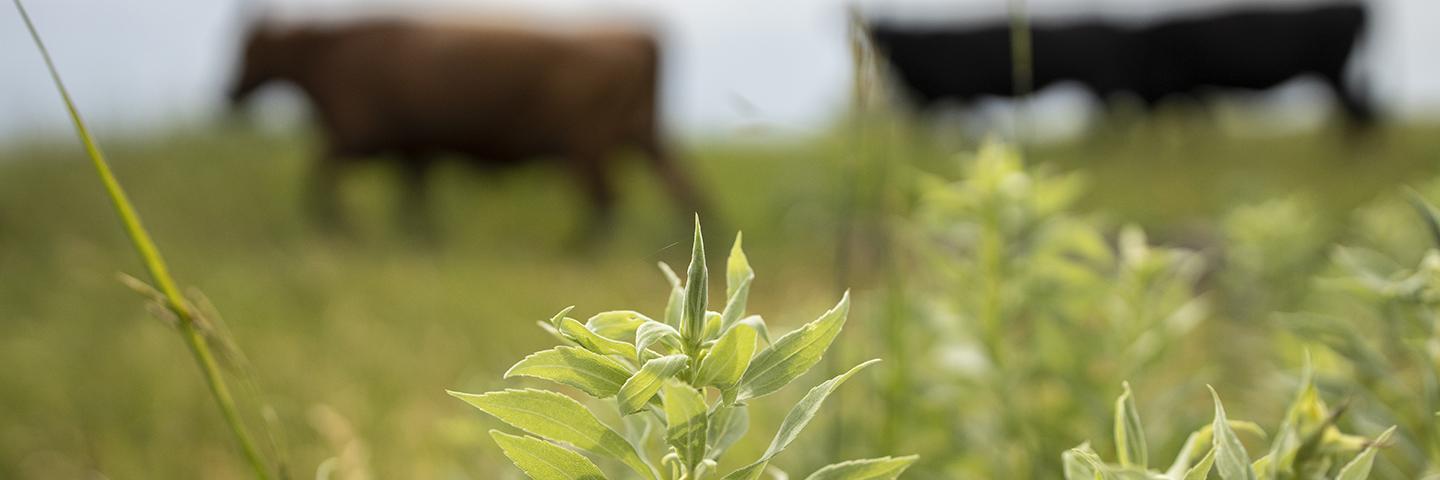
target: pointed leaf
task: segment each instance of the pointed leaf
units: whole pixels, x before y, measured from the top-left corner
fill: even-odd
[[[671,285],[671,290],[664,314],[664,323],[676,328],[681,328],[685,298],[685,290],[679,278],[671,267],[664,262],[660,262],[659,266],[665,276]]]
[[[588,319],[585,324],[586,328],[604,337],[615,339],[627,339],[632,337],[639,326],[647,321],[655,321],[642,314],[634,311],[611,311],[597,314]]]
[[[622,412],[628,415],[641,410],[659,390],[665,381],[679,373],[686,365],[688,357],[682,354],[676,354],[653,359],[645,363],[640,370],[632,376],[622,385],[617,398]]]
[[[1364,480],[1368,478],[1379,446],[1386,444],[1397,428],[1392,426],[1379,435],[1376,439],[1365,447],[1363,451],[1342,468],[1335,480]]]
[[[1117,399],[1115,408],[1114,431],[1117,452],[1121,467],[1138,467],[1142,469],[1148,469],[1148,449],[1140,418],[1134,400],[1132,390],[1128,382],[1123,382],[1123,394]]]
[[[707,408],[704,397],[698,390],[680,382],[671,381],[665,384],[663,394],[664,412],[668,427],[666,440],[669,445],[675,448],[687,471],[693,471],[698,463],[705,458],[708,419]]]
[[[913,455],[902,457],[884,457],[871,459],[853,460],[829,465],[818,470],[806,478],[806,480],[891,480],[898,477],[917,460],[918,456]]]
[[[637,360],[637,352],[634,345],[598,335],[590,330],[573,318],[565,318],[557,325],[560,332],[580,345],[590,351],[604,355],[616,355],[632,360]]]
[[[722,332],[734,326],[743,315],[747,305],[750,288],[754,275],[747,258],[742,248],[742,236],[738,232],[727,263],[727,301],[722,313],[720,326]]]
[[[449,393],[488,414],[510,425],[547,440],[568,443],[584,451],[617,459],[647,479],[654,480],[658,477],[640,457],[633,445],[618,433],[598,420],[588,409],[569,397],[555,392],[531,389],[518,390],[510,389],[477,395],[455,392]]]
[[[577,347],[562,346],[532,354],[514,365],[504,375],[505,379],[514,376],[525,376],[553,381],[577,388],[597,398],[605,398],[616,394],[630,376],[630,372],[621,364],[605,356]]]
[[[1215,461],[1216,450],[1212,448],[1207,453],[1198,463],[1185,472],[1181,480],[1207,480],[1212,469]]]
[[[748,366],[757,347],[757,335],[754,329],[746,325],[738,325],[723,334],[702,361],[693,383],[700,386],[714,385],[723,389],[728,389],[740,380]]]
[[[861,370],[880,361],[875,359],[857,365],[848,371],[814,387],[798,402],[794,405],[785,418],[770,445],[759,460],[726,476],[724,480],[735,480],[742,479],[753,480],[761,474],[771,458],[778,454],[794,441],[807,424],[812,420],[828,396],[840,385]]]
[[[1103,463],[1087,442],[1068,450],[1062,454],[1063,473],[1066,480],[1094,480],[1107,478]]]
[[[642,352],[650,348],[657,343],[664,346],[669,347],[669,351],[661,352],[666,354],[678,351],[681,347],[681,340],[680,333],[671,326],[656,321],[647,321],[636,330],[636,349]]]
[[[738,399],[743,400],[761,397],[778,390],[813,367],[820,359],[843,327],[849,310],[850,299],[848,290],[837,305],[817,319],[781,337],[757,355],[743,375],[738,388]]]
[[[707,442],[708,448],[707,457],[716,460],[730,447],[744,436],[749,427],[749,418],[747,408],[742,405],[730,406],[720,405],[711,413],[708,421]]]
[[[1215,417],[1212,425],[1213,431],[1213,448],[1216,452],[1216,466],[1223,480],[1255,480],[1255,475],[1250,466],[1251,462],[1243,445],[1228,423],[1223,406],[1212,386],[1210,390],[1215,404]]]
[[[508,458],[529,477],[534,480],[606,480],[605,476],[593,462],[581,455],[572,451],[543,440],[528,436],[519,436],[507,434],[496,430],[491,430],[490,435]]]
[[[708,272],[700,224],[697,215],[695,226],[691,262],[688,269],[685,287],[685,303],[680,331],[686,342],[691,345],[699,345],[703,340],[702,336],[704,328],[705,314],[708,303]]]

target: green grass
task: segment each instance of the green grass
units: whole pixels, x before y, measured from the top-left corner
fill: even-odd
[[[664,305],[654,292],[666,286],[654,267],[656,260],[684,266],[690,234],[682,212],[673,212],[652,176],[634,164],[621,175],[624,191],[616,236],[584,255],[564,247],[581,213],[570,181],[560,169],[537,166],[490,176],[448,166],[434,176],[439,249],[421,248],[393,229],[390,209],[398,189],[383,165],[365,166],[347,177],[342,194],[358,235],[349,240],[330,239],[309,228],[298,207],[312,143],[305,135],[273,137],[247,131],[199,127],[146,138],[100,139],[176,276],[205,293],[223,314],[280,418],[291,474],[302,479],[341,449],[311,423],[316,406],[332,408],[354,428],[354,439],[364,443],[376,478],[493,478],[506,462],[484,433],[494,425],[444,394],[444,389],[487,391],[503,387],[498,375],[516,359],[549,344],[534,324],[570,303],[585,313],[623,307],[658,313]],[[174,334],[147,313],[140,299],[114,279],[115,272],[142,272],[79,149],[66,137],[21,141],[0,147],[0,366],[0,478],[74,478],[96,470],[111,478],[245,478],[246,468]],[[1295,193],[1315,198],[1322,218],[1340,219],[1354,206],[1403,183],[1422,183],[1440,171],[1440,126],[1398,126],[1382,131],[1377,142],[1355,153],[1327,131],[1263,140],[1182,131],[1168,123],[1134,134],[1103,132],[1095,139],[1034,149],[1031,162],[1085,171],[1092,189],[1081,205],[1117,221],[1139,221],[1161,240],[1180,240],[1212,228],[1220,214],[1237,205]],[[745,231],[751,264],[763,267],[750,305],[780,329],[799,325],[836,298],[833,259],[836,205],[844,188],[836,169],[849,144],[838,136],[766,146],[704,142],[687,148],[687,159],[720,212],[705,221],[709,232]],[[868,313],[882,307],[880,297],[865,294],[877,282],[862,268],[855,277],[857,313],[843,338],[865,338]],[[902,144],[906,163],[950,170],[944,151],[924,139]],[[863,342],[847,349],[845,361],[869,355],[875,346]],[[256,400],[239,391],[240,405],[254,425]],[[741,444],[735,455],[752,459],[764,444]],[[1227,397],[1227,409],[1245,412],[1247,399]],[[760,412],[755,424],[770,424],[781,412]]]

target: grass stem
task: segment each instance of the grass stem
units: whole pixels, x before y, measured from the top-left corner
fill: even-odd
[[[159,251],[143,226],[137,213],[103,156],[80,115],[29,15],[20,0],[12,0],[43,59],[89,158],[101,180],[131,242],[144,264],[152,281],[164,297],[166,307],[176,316],[178,329],[201,370],[209,389],[244,455],[259,479],[268,480],[271,475],[238,413],[232,396],[221,375],[219,367],[193,312],[181,295]]]

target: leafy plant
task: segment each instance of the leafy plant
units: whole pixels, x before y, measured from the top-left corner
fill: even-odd
[[[91,134],[62,80],[44,43],[20,0],[14,0],[14,4],[45,63],[54,84],[63,101],[76,132],[134,248],[155,286],[151,287],[138,279],[131,279],[167,311],[170,319],[191,353],[225,421],[256,478],[263,480],[273,478],[272,468],[261,454],[237,410],[233,396],[222,375],[209,342],[224,340],[215,337],[213,326],[206,323],[206,318],[182,295],[163,258],[136,211]]]
[[[836,306],[808,324],[770,341],[765,321],[757,315],[744,315],[754,275],[737,236],[726,267],[726,298],[721,311],[709,311],[708,273],[701,230],[697,219],[691,260],[684,283],[668,266],[660,265],[672,285],[665,311],[658,321],[633,310],[602,312],[581,323],[565,309],[540,326],[557,337],[562,345],[535,353],[515,364],[505,375],[538,378],[574,388],[592,398],[607,401],[624,419],[623,433],[610,427],[581,403],[559,392],[536,389],[510,389],[480,394],[449,393],[526,434],[519,436],[492,429],[492,438],[517,467],[534,479],[607,479],[592,457],[616,462],[629,469],[631,476],[652,480],[759,479],[766,470],[778,470],[769,463],[798,437],[830,394],[852,376],[879,360],[866,361],[812,388],[789,411],[765,452],[756,460],[721,477],[718,471],[718,459],[750,429],[747,403],[780,390],[816,365],[844,326],[850,307],[848,291]],[[917,456],[872,458],[831,464],[811,474],[808,479],[889,479],[898,477]],[[650,459],[652,432],[658,432],[665,452],[658,463]]]
[[[1424,250],[1415,266],[1406,266],[1392,256],[1370,248],[1348,247],[1334,249],[1331,272],[1317,281],[1304,313],[1283,315],[1280,322],[1301,339],[1323,345],[1344,368],[1337,370],[1338,376],[1359,386],[1360,404],[1353,416],[1358,424],[1399,424],[1397,454],[1390,459],[1395,469],[1410,477],[1440,478],[1440,428],[1435,419],[1440,407],[1440,330],[1440,255],[1436,211],[1418,194],[1411,196],[1411,207],[1421,215],[1419,223],[1411,215],[1412,234],[1430,236],[1436,244]],[[1377,219],[1361,220],[1370,226],[1382,223]],[[1386,211],[1373,208],[1370,213]]]
[[[1337,480],[1360,480],[1369,478],[1379,446],[1387,445],[1396,428],[1391,427],[1372,440],[1342,433],[1335,424],[1345,408],[1330,409],[1320,397],[1307,361],[1300,391],[1288,409],[1266,453],[1253,461],[1236,430],[1263,437],[1265,432],[1253,423],[1229,419],[1218,394],[1211,388],[1215,411],[1213,422],[1194,431],[1188,438],[1169,467],[1162,471],[1152,469],[1139,413],[1128,382],[1116,402],[1114,416],[1114,440],[1118,462],[1104,463],[1087,442],[1062,454],[1065,478],[1069,480],[1134,479],[1157,480],[1201,480],[1210,478],[1213,471],[1221,480],[1288,480],[1292,479]]]
[[[908,339],[937,367],[931,380],[910,387],[918,416],[928,423],[919,443],[950,454],[954,460],[943,468],[946,477],[1031,478],[1059,476],[1061,467],[1051,453],[1074,445],[1104,417],[1110,398],[1097,394],[1124,379],[1141,377],[1155,371],[1180,339],[1208,314],[1207,300],[1194,292],[1203,263],[1199,255],[1186,250],[1151,246],[1140,228],[1123,228],[1112,248],[1097,221],[1069,212],[1082,187],[1079,178],[1026,169],[1017,151],[990,143],[968,162],[961,181],[932,181],[922,192],[916,235],[925,282],[916,282],[934,302],[926,309],[933,313],[924,337]],[[948,422],[940,429],[935,418]]]

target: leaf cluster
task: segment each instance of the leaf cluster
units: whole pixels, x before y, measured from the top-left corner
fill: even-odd
[[[816,365],[844,326],[851,306],[848,291],[832,309],[797,329],[772,340],[763,317],[744,314],[754,275],[737,236],[725,268],[726,296],[721,311],[707,310],[709,277],[701,232],[697,221],[691,260],[684,281],[662,262],[661,268],[670,282],[669,301],[659,320],[632,310],[601,312],[583,322],[569,316],[570,307],[539,325],[559,339],[561,345],[534,353],[514,365],[504,376],[535,378],[571,387],[589,397],[609,403],[625,421],[623,431],[613,429],[579,401],[558,392],[536,389],[511,389],[480,394],[450,393],[525,434],[491,431],[495,441],[518,468],[534,479],[610,479],[593,460],[602,459],[624,465],[632,478],[680,480],[756,480],[768,471],[778,471],[770,462],[796,439],[833,391],[852,376],[879,360],[866,361],[810,389],[788,412],[762,456],[721,476],[718,469],[721,456],[750,430],[748,403],[784,388]],[[917,456],[876,458],[836,463],[815,471],[808,479],[891,479],[899,476]],[[652,443],[661,443],[664,453],[657,464],[647,455]]]

